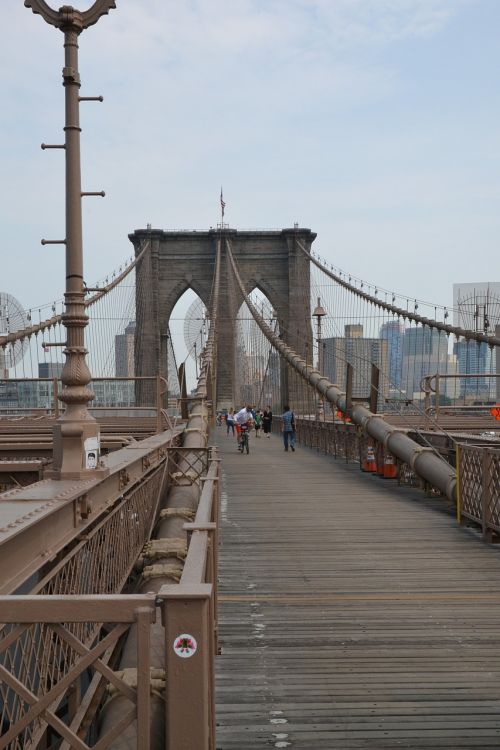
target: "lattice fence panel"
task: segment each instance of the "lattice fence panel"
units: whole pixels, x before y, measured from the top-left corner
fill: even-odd
[[[474,446],[460,446],[460,474],[459,478],[461,510],[462,514],[481,523],[482,519],[482,495],[483,451]]]
[[[208,448],[185,448],[178,448],[170,453],[169,470],[169,479],[172,485],[201,484],[201,479],[206,473],[208,469]]]
[[[112,510],[106,518],[86,535],[86,539],[78,544],[65,559],[63,563],[55,568],[35,589],[33,593],[48,595],[114,594],[121,591],[145,542],[149,539],[151,528],[155,519],[166,471],[163,463],[139,485],[131,490],[121,503]],[[66,642],[45,625],[33,625],[0,658],[0,664],[12,670],[20,681],[38,697],[42,696],[71,669],[74,655]],[[8,726],[17,720],[27,710],[24,701],[7,685],[0,681],[0,706],[1,726]],[[71,634],[85,644],[90,643],[100,628],[100,624],[93,622],[70,623],[67,627]],[[13,744],[8,750],[22,750],[33,737],[23,736],[21,744]],[[4,626],[1,633],[4,637],[12,630],[11,626]],[[36,730],[35,722],[30,725],[29,733]]]
[[[496,454],[490,453],[490,459],[488,472],[484,478],[486,485],[487,509],[486,516],[488,519],[488,525],[495,530],[500,532],[500,453]]]
[[[2,688],[0,747],[10,750],[24,750],[37,747],[44,736],[48,747],[60,747],[62,739],[64,747],[91,748],[94,744],[88,733],[89,722],[85,712],[73,716],[67,696],[77,684],[81,690],[81,703],[100,701],[113,692],[123,696],[131,702],[121,730],[136,719],[139,699],[148,701],[150,697],[138,693],[123,681],[123,674],[113,672],[109,666],[110,659],[128,629],[130,624],[109,622],[104,628],[101,623],[93,623],[94,637],[83,641],[77,634],[74,622],[50,623],[12,624],[3,627],[0,636],[0,677]],[[106,748],[114,741],[112,737],[102,739],[100,747]],[[149,655],[145,653],[145,664],[149,664]],[[48,612],[53,603],[47,602]],[[138,649],[145,650],[138,641]],[[132,619],[127,615],[127,623]]]

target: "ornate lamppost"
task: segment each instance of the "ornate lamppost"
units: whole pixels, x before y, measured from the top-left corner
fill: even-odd
[[[88,385],[92,378],[85,360],[84,330],[88,323],[84,301],[85,295],[83,267],[82,213],[81,198],[87,195],[105,195],[101,192],[81,192],[79,101],[102,101],[102,97],[80,97],[79,92],[81,83],[78,68],[78,38],[83,30],[96,23],[100,17],[116,7],[115,0],[96,0],[87,11],[80,11],[65,4],[58,10],[54,10],[43,0],[25,0],[25,5],[64,34],[65,61],[62,73],[65,92],[65,144],[53,146],[42,144],[42,148],[61,148],[65,150],[66,179],[66,235],[64,240],[42,240],[42,244],[64,244],[66,248],[66,276],[64,324],[66,328],[66,339],[64,352],[66,359],[61,378],[64,387],[59,399],[67,405],[65,411],[54,427],[53,478],[81,478],[93,476],[105,470],[99,467],[100,441],[99,425],[88,411],[88,403],[95,397]]]
[[[317,338],[316,338],[318,350],[317,370],[323,375],[323,361],[322,352],[321,329],[321,319],[327,314],[325,310],[321,305],[320,296],[317,300],[317,305],[313,312],[313,317],[315,317],[317,322]],[[317,419],[324,413],[324,408],[322,399],[318,395],[317,404]]]

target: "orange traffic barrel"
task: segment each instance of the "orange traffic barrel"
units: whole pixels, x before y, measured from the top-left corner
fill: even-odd
[[[362,470],[368,472],[375,473],[377,470],[377,465],[375,457],[375,453],[372,445],[368,445],[366,449],[365,455],[365,459],[363,463]]]
[[[389,452],[385,452],[384,459],[384,466],[383,464],[384,471],[383,476],[386,478],[397,478],[397,465],[394,456]]]

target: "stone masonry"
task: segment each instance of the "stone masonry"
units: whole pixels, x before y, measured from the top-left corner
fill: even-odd
[[[135,349],[135,375],[166,375],[167,361],[167,327],[174,306],[185,291],[190,288],[199,296],[209,311],[210,306],[217,240],[221,230],[197,231],[168,231],[148,229],[135,231],[129,235],[137,256],[142,240],[151,239],[151,249],[137,267],[137,313]],[[240,231],[225,228],[221,233],[230,239],[234,258],[248,294],[257,287],[266,295],[278,316],[279,330],[289,346],[303,356],[312,352],[309,261],[296,245],[297,237],[308,250],[317,235],[309,229],[296,228],[277,231]],[[233,380],[234,320],[228,314],[228,263],[223,245],[217,347],[217,408],[236,405]],[[284,382],[283,401],[293,397]]]

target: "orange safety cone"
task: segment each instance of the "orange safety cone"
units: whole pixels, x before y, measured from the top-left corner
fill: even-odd
[[[386,452],[384,458],[384,474],[383,474],[385,478],[397,478],[397,465],[394,456],[390,452]]]
[[[377,466],[373,446],[368,445],[366,449],[365,458],[362,469],[363,471],[368,472],[375,473],[377,470]]]

